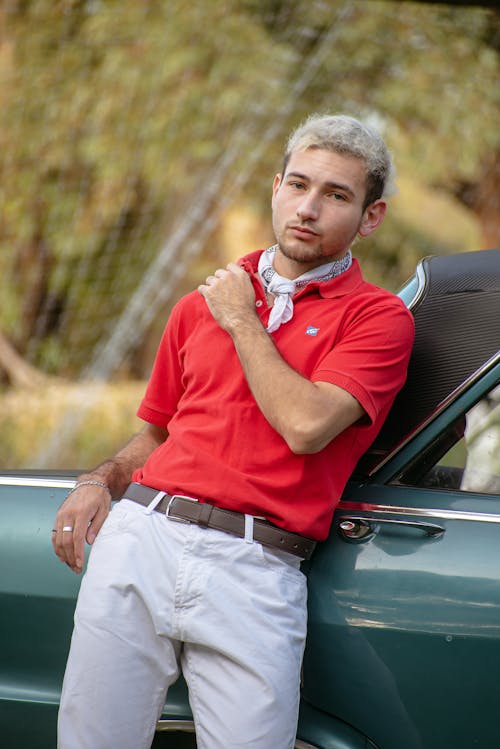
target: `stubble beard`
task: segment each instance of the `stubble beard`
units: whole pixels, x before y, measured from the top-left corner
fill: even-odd
[[[337,249],[331,248],[325,248],[323,243],[320,241],[313,247],[307,245],[302,247],[299,240],[290,243],[286,238],[278,237],[277,242],[279,250],[283,257],[292,262],[296,263],[300,266],[304,266],[304,272],[308,269],[332,262],[344,256],[348,248]]]
[[[313,267],[329,263],[342,258],[356,240],[361,222],[359,224],[350,241],[339,248],[329,247],[325,247],[321,235],[317,235],[317,243],[312,246],[308,243],[302,243],[297,239],[288,239],[286,235],[287,229],[283,232],[276,235],[277,244],[282,255],[290,261],[300,264],[307,265]]]
[[[301,247],[291,247],[285,242],[278,242],[279,249],[282,255],[291,261],[299,263],[309,263],[319,261],[323,259],[321,244],[312,250],[307,248],[302,249]]]

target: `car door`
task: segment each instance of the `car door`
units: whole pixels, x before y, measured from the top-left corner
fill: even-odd
[[[304,666],[303,702],[352,725],[381,749],[472,749],[490,749],[500,745],[500,726],[496,718],[500,695],[498,668],[500,659],[500,371],[498,357],[462,388],[462,393],[365,480],[350,482],[338,509],[330,537],[317,551],[309,570],[309,633]],[[486,414],[487,428],[477,430],[474,420],[480,408]]]
[[[59,475],[55,472],[0,472],[0,744],[11,749],[52,749],[56,744],[56,725],[60,693],[73,625],[73,616],[81,578],[58,560],[52,549],[51,531],[57,510],[74,481],[74,474]],[[180,679],[170,691],[153,747],[175,747],[181,749],[196,746],[184,680]]]

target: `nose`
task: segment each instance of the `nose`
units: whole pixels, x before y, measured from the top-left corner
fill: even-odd
[[[317,197],[310,191],[303,195],[303,196],[297,207],[297,214],[302,221],[311,220],[316,220],[319,215],[319,207]]]

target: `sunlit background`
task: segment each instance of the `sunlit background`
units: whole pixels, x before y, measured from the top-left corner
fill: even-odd
[[[141,427],[135,415],[165,321],[174,302],[216,267],[273,241],[269,208],[272,178],[279,169],[287,133],[313,111],[352,114],[378,126],[392,150],[398,170],[398,192],[392,200],[387,220],[374,236],[353,246],[369,280],[396,291],[424,256],[500,246],[499,187],[498,84],[499,13],[489,2],[477,5],[361,0],[5,0],[0,4],[0,289],[0,468],[85,468],[105,458]]]

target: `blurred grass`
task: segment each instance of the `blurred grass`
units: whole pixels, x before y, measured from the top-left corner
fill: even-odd
[[[49,381],[46,387],[35,390],[11,389],[0,395],[0,468],[7,469],[30,468],[53,468],[79,470],[93,467],[114,453],[128,441],[132,435],[142,428],[143,422],[134,415],[144,392],[146,383],[141,381],[122,382],[110,384],[98,383],[75,383],[60,381]],[[48,464],[42,464],[41,457],[54,440],[57,448]]]

